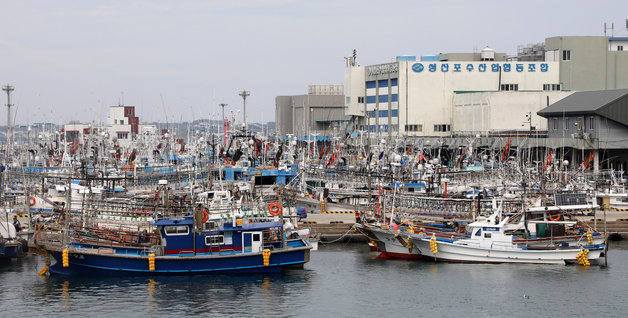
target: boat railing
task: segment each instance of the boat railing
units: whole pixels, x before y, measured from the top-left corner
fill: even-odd
[[[183,249],[179,251],[178,256],[187,256],[191,254],[194,254],[194,249]]]
[[[232,248],[225,248],[219,247],[218,250],[218,254],[221,255],[222,255],[223,252],[228,252],[232,253],[232,254],[236,252],[236,250]]]

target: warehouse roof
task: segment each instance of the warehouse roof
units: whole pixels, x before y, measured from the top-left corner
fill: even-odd
[[[597,115],[608,118],[628,126],[628,89],[613,89],[611,90],[604,90],[576,92],[537,112],[538,115],[544,117],[567,116],[590,115]]]

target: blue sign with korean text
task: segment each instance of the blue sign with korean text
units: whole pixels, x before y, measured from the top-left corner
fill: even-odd
[[[458,63],[430,63],[426,66],[429,72],[435,72],[440,69],[441,72],[450,72],[450,65],[453,72],[475,72],[473,71],[481,72],[485,72],[489,71],[494,72],[509,72],[513,71],[520,72],[536,72],[538,69],[541,72],[549,72],[549,64],[547,63],[530,64],[516,63],[479,63],[477,66],[471,63],[464,64]],[[412,65],[412,70],[415,72],[422,72],[425,68],[422,63],[416,63]]]

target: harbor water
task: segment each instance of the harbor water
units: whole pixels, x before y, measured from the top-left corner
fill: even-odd
[[[1,307],[0,317],[49,317],[53,316],[94,317],[175,317],[188,316],[211,317],[432,317],[446,316],[459,317],[561,317],[574,316],[625,317],[628,306],[628,242],[613,242],[609,252],[609,267],[593,266],[586,268],[580,266],[509,264],[452,264],[378,259],[365,244],[337,244],[320,247],[319,251],[312,252],[310,261],[303,270],[291,270],[283,274],[263,275],[142,277],[109,278],[38,276],[37,271],[44,267],[44,258],[36,255],[0,263]]]

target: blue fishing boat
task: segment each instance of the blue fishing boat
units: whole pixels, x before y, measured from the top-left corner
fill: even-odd
[[[159,219],[152,223],[155,236],[146,235],[137,237],[133,240],[143,244],[97,244],[83,240],[62,244],[63,239],[54,239],[54,236],[46,235],[36,243],[57,261],[49,269],[50,274],[105,276],[138,275],[224,274],[237,273],[270,273],[279,272],[288,267],[302,267],[309,259],[311,245],[304,239],[284,237],[281,222],[267,221],[254,222],[235,218],[196,221],[192,215],[187,217]]]

